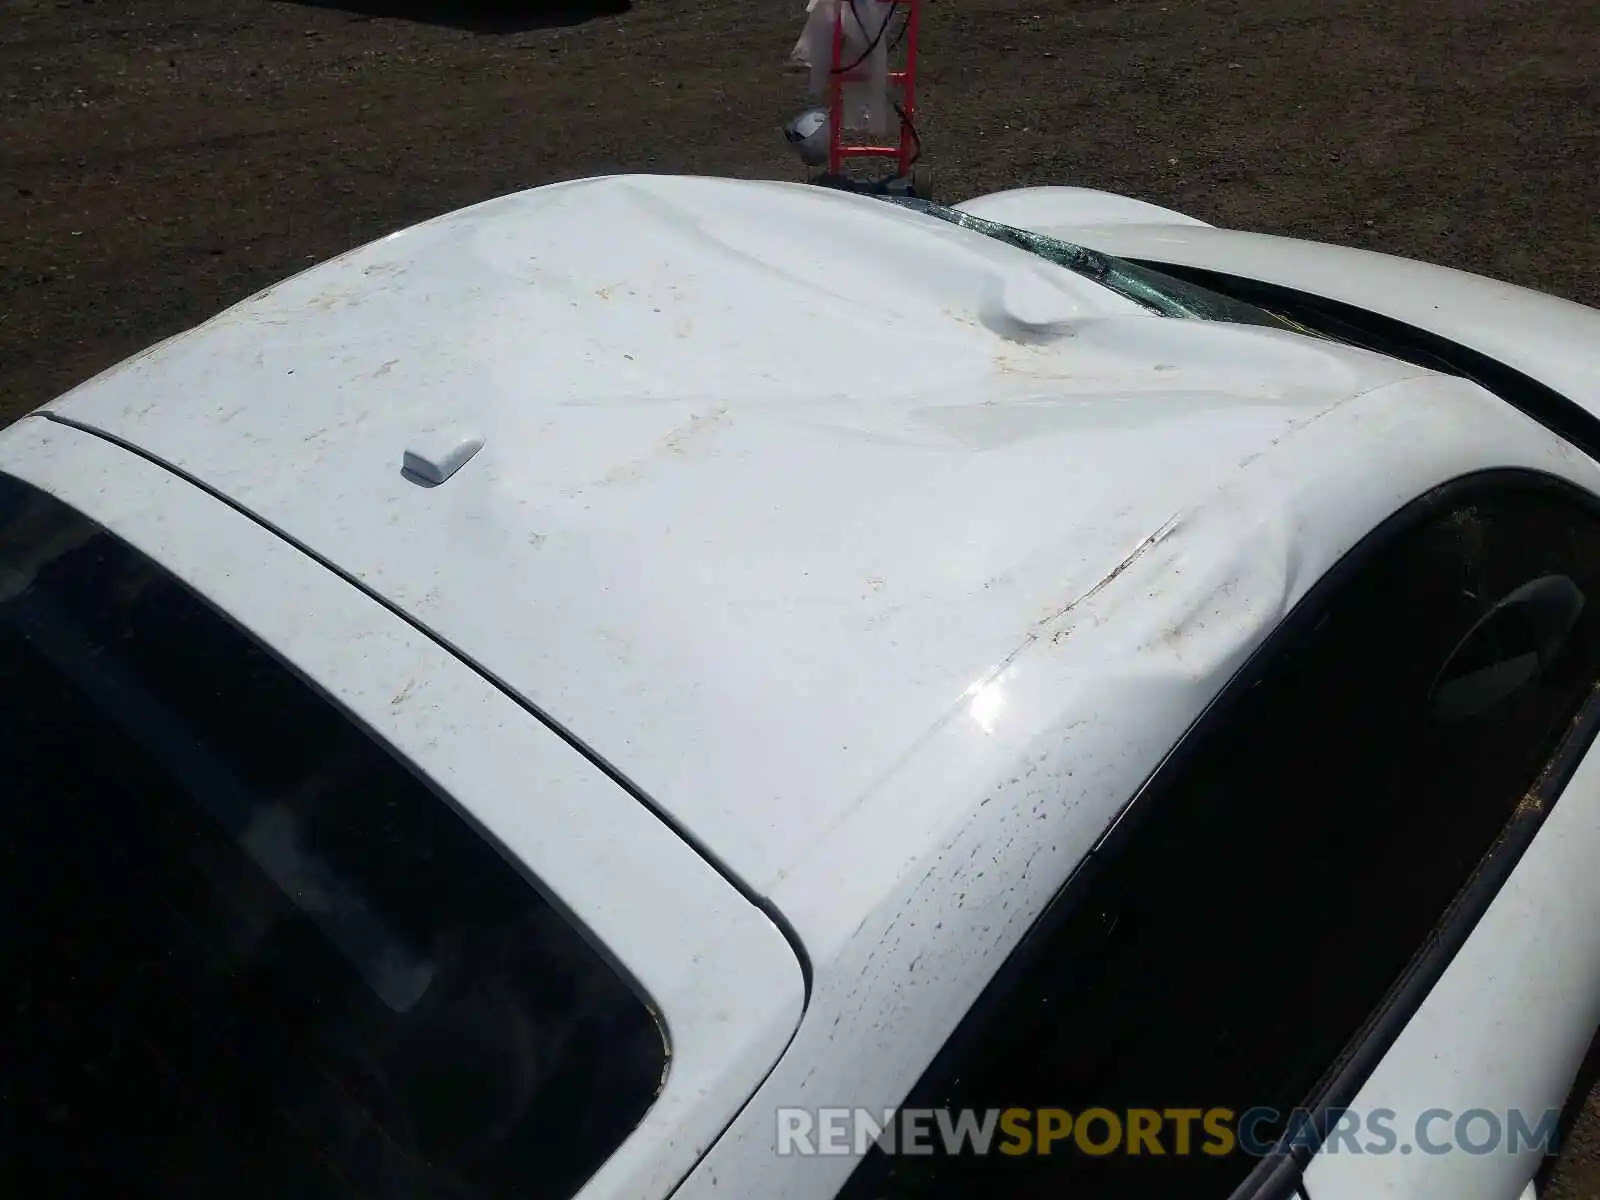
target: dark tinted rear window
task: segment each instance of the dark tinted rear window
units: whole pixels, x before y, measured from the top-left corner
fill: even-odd
[[[666,1067],[662,1035],[650,1010],[552,905],[471,826],[336,707],[158,566],[59,503],[0,474],[0,946],[7,980],[0,1021],[0,1194],[195,1197],[568,1197],[608,1157],[653,1103]]]

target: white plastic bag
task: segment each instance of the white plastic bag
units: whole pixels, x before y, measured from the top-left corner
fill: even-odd
[[[820,100],[825,96],[832,65],[834,29],[839,12],[844,13],[840,66],[865,72],[866,78],[859,82],[846,84],[842,90],[844,128],[884,135],[891,131],[894,111],[888,88],[888,44],[891,34],[886,28],[895,9],[894,0],[808,0],[806,24],[791,54],[791,61],[809,67],[811,97]]]

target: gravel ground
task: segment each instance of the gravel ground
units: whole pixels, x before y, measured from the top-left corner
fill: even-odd
[[[628,169],[798,178],[776,127],[803,99],[782,63],[803,19],[800,0],[616,0],[599,16],[533,0],[495,12],[421,0],[307,4],[265,0],[8,0],[0,11],[0,425],[127,355],[309,264],[415,220],[512,190],[581,174]],[[926,1],[921,128],[940,199],[1030,183],[1074,183],[1126,192],[1223,224],[1320,238],[1448,263],[1600,305],[1600,123],[1600,16],[1591,0],[1254,0]],[[1593,1103],[1552,1194],[1600,1198],[1600,1114]]]

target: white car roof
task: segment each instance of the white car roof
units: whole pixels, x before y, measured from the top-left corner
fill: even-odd
[[[1286,606],[1372,522],[1440,479],[1488,462],[1560,460],[1559,443],[1473,386],[1366,353],[1266,329],[1157,317],[1093,283],[984,236],[885,203],[802,185],[615,176],[542,188],[490,202],[383,239],[295,277],[97,378],[50,407],[57,416],[107,433],[202,481],[345,571],[565,727],[759,893],[774,895],[811,858],[813,879],[841,877],[843,857],[815,866],[815,849],[854,818],[938,731],[962,723],[966,760],[1014,735],[982,774],[1009,773],[1032,728],[1118,703],[1103,678],[1157,661],[1186,690],[1151,735],[1157,756]],[[970,790],[898,827],[891,812],[855,828],[902,829],[910,861],[982,799]],[[462,439],[482,439],[484,448],[441,487],[423,487],[400,472],[406,449],[437,460]],[[1024,715],[1003,708],[993,682],[1041,652],[1059,656]],[[841,929],[868,902],[838,896]]]

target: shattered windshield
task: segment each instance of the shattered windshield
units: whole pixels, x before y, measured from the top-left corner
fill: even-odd
[[[917,198],[892,196],[890,202],[1000,240],[1092,280],[1162,316],[1255,325],[1315,336],[1301,325],[1266,310],[1148,268],[1064,240],[976,217],[961,211]]]

